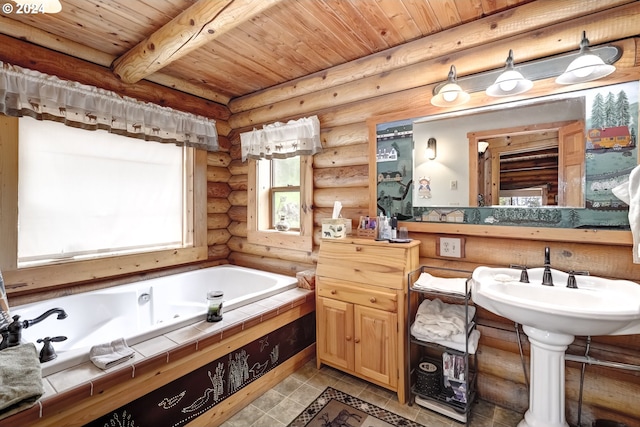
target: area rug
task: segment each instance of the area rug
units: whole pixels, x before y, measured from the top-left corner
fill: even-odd
[[[395,426],[422,427],[421,425],[396,414],[328,386],[323,393],[289,424],[289,427],[326,427],[330,426],[351,427],[391,427]]]

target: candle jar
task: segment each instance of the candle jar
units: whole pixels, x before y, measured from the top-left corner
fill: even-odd
[[[207,294],[207,322],[217,322],[223,319],[222,313],[223,307],[223,291],[209,291]]]

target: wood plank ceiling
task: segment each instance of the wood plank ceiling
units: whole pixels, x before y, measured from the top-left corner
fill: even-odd
[[[199,0],[61,0],[62,12],[55,14],[0,14],[0,33],[19,38],[105,66],[111,66],[126,82],[125,65],[135,65],[130,83],[145,78],[226,105],[231,100],[288,82],[448,29],[528,3],[532,0]],[[148,56],[147,69],[141,69],[139,61],[144,54]]]

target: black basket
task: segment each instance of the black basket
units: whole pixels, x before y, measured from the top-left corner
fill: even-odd
[[[442,370],[441,365],[432,360],[426,358],[421,360],[416,369],[416,378],[415,389],[417,393],[429,396],[435,396],[439,395],[442,389]]]

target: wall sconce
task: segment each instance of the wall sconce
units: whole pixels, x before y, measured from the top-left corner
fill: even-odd
[[[429,160],[433,160],[436,158],[437,154],[437,143],[435,138],[429,138],[427,142],[426,153],[426,155]]]
[[[489,144],[487,141],[478,141],[478,153],[481,155],[485,153],[488,148]]]
[[[567,68],[564,73],[557,77],[556,83],[561,84],[573,84],[586,82],[605,77],[612,73],[616,70],[615,66],[607,64],[598,56],[593,54],[589,46],[589,42],[586,36],[586,31],[583,31],[582,39],[580,43],[580,51],[579,56],[572,61]]]
[[[461,105],[469,101],[470,95],[461,88],[457,83],[457,73],[454,65],[451,65],[446,84],[439,89],[436,93],[434,88],[435,96],[432,97],[431,102],[432,105],[440,107],[452,107]]]
[[[509,52],[504,71],[498,77],[494,83],[486,89],[486,94],[493,97],[498,97],[515,95],[523,93],[531,89],[533,85],[533,81],[525,79],[521,73],[515,70],[514,65],[513,50],[509,50]]]

